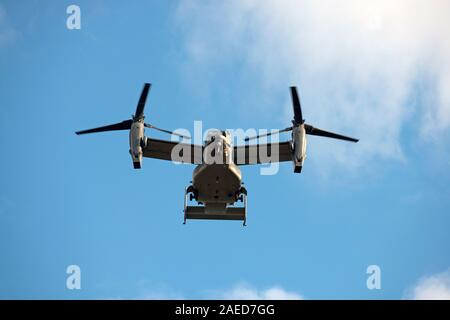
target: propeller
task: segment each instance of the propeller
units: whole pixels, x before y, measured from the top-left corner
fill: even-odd
[[[76,132],[77,135],[93,133],[104,132],[109,131],[128,130],[130,129],[133,122],[132,120],[125,120],[119,123],[118,123],[90,129],[79,131]]]
[[[145,83],[140,96],[135,113],[132,117],[132,119],[127,120],[117,123],[113,124],[76,132],[77,135],[102,132],[123,130],[127,130],[131,129],[132,123],[145,119],[144,112],[145,106],[148,94],[151,88],[151,83]],[[190,137],[167,130],[159,128],[147,123],[143,123],[145,127],[166,133],[171,134],[185,138],[190,140]]]
[[[300,101],[299,96],[297,92],[297,90],[295,86],[291,86],[290,89],[291,93],[291,97],[293,106],[294,118],[293,123],[294,121],[294,125],[302,124],[304,123],[304,119],[303,119]]]
[[[331,138],[348,141],[355,142],[355,143],[359,141],[359,139],[357,139],[350,137],[319,129],[307,124],[305,124],[305,130],[306,134]]]
[[[151,87],[151,84],[149,83],[145,83],[139,99],[134,118],[135,119],[137,120],[145,117],[144,114],[144,110],[147,97]]]
[[[297,90],[296,86],[291,86],[290,89],[293,108],[294,118],[292,121],[293,125],[284,129],[278,130],[263,134],[251,137],[245,138],[245,141],[248,141],[262,137],[289,131],[293,130],[293,128],[298,126],[304,124],[306,134],[325,137],[354,142],[358,142],[359,140],[354,138],[323,130],[312,126],[308,124],[305,124],[305,120],[303,118],[299,96]]]

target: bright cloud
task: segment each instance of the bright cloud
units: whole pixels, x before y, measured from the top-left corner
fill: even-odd
[[[278,286],[275,286],[260,290],[256,289],[256,288],[245,283],[241,283],[234,286],[229,290],[221,290],[205,291],[200,294],[200,299],[248,300],[302,300],[303,296],[295,292],[288,291]],[[181,294],[180,292],[165,288],[156,288],[154,289],[141,289],[139,294],[133,299],[144,300],[160,300],[171,299],[176,300],[193,299],[197,299],[198,297],[187,294]]]
[[[282,288],[277,286],[262,290],[258,290],[250,286],[241,284],[237,285],[230,290],[222,293],[219,298],[229,300],[300,300],[304,298],[298,293],[286,291]]]
[[[281,1],[236,0],[232,1],[183,1],[178,10],[178,20],[185,33],[185,48],[188,64],[198,72],[207,72],[214,65],[226,64],[230,61],[239,61],[247,72],[255,75],[264,91],[280,97],[282,93],[286,98],[283,102],[287,121],[292,117],[287,87],[292,84],[299,85],[306,121],[316,126],[353,135],[362,139],[357,146],[318,139],[314,141],[315,149],[325,148],[335,156],[328,161],[352,166],[379,160],[405,159],[400,137],[402,129],[410,121],[416,121],[415,136],[410,139],[423,139],[437,142],[442,133],[450,128],[450,1],[384,0],[367,2],[358,0],[310,1],[289,0]],[[266,107],[273,114],[279,114],[280,105]]]
[[[434,275],[427,277],[422,278],[406,295],[406,299],[425,300],[450,300],[450,269],[445,272]]]
[[[140,300],[181,300],[185,299],[182,294],[165,291],[161,292],[157,291],[144,291],[135,298],[133,299]]]

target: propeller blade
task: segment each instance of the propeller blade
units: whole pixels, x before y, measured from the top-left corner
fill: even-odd
[[[301,106],[299,96],[297,92],[297,88],[295,86],[291,86],[290,88],[294,114],[294,120],[295,124],[301,124],[304,122],[302,114]]]
[[[289,131],[293,129],[293,127],[292,126],[284,129],[273,131],[263,134],[251,137],[246,137],[244,141],[246,141],[246,142],[251,140],[261,138],[259,137],[269,136],[271,135],[280,133]]]
[[[147,97],[148,94],[151,87],[151,84],[149,83],[145,83],[139,99],[139,101],[136,109],[135,118],[139,118],[143,117],[144,110]]]
[[[331,138],[343,140],[348,141],[355,142],[355,143],[359,141],[359,139],[357,139],[334,133],[319,129],[307,124],[305,124],[305,130],[306,134]]]
[[[110,131],[127,130],[131,128],[132,120],[126,120],[119,123],[104,126],[86,130],[78,131],[76,133],[77,135],[93,133]]]
[[[190,139],[192,138],[188,136],[187,136],[171,131],[159,128],[147,123],[144,123],[144,126],[148,128],[156,130],[162,132],[178,136],[183,138]]]

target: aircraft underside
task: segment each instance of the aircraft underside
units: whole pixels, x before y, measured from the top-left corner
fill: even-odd
[[[185,196],[184,219],[193,219],[216,220],[242,220],[245,226],[246,218],[246,199],[247,193],[245,189],[242,185],[242,177],[240,169],[233,163],[228,164],[214,164],[210,165],[204,164],[197,166],[194,171],[192,184],[186,190]],[[242,201],[243,206],[234,206],[237,201]],[[188,205],[190,201],[195,201],[197,205]]]

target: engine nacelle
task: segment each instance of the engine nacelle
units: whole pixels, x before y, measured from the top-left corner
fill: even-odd
[[[134,169],[140,169],[143,155],[143,145],[145,145],[146,139],[144,135],[144,125],[143,121],[137,121],[132,123],[129,135],[130,150],[130,154],[132,158]]]
[[[295,173],[300,173],[302,169],[303,163],[306,158],[306,134],[304,124],[302,124],[294,127],[292,132],[293,150],[293,164]]]

